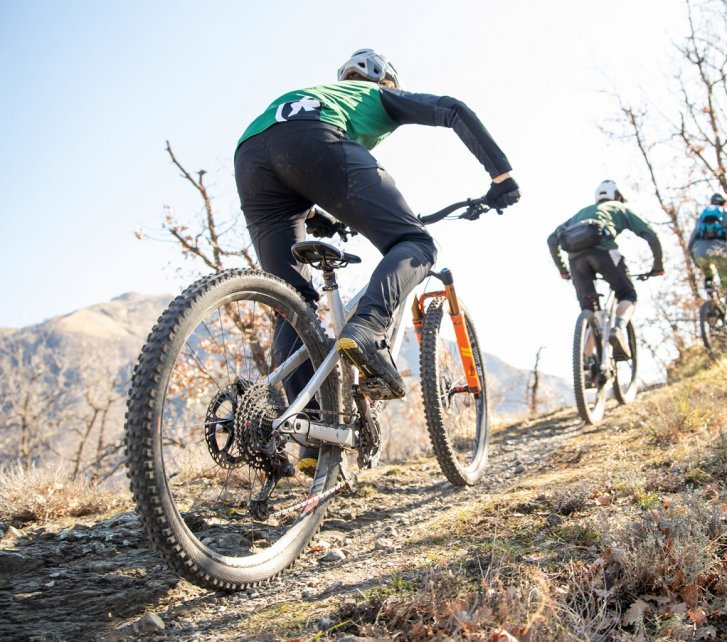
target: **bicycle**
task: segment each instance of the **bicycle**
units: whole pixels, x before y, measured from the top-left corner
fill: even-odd
[[[597,298],[595,311],[583,310],[578,317],[575,328],[573,344],[573,365],[575,398],[579,415],[588,424],[597,424],[604,417],[608,387],[612,383],[613,393],[620,404],[629,404],[635,399],[637,392],[637,367],[638,363],[636,333],[631,322],[626,326],[630,353],[629,359],[615,359],[612,347],[608,340],[610,331],[614,324],[616,304],[615,293],[610,287],[603,307]],[[634,277],[644,281],[649,278],[650,274],[639,274]],[[597,280],[603,281],[603,277],[597,276]]]
[[[292,565],[318,531],[330,499],[340,491],[355,488],[353,453],[360,470],[376,466],[381,446],[379,416],[384,404],[365,397],[358,388],[358,371],[341,361],[333,340],[324,330],[317,314],[290,285],[262,271],[233,269],[206,276],[184,290],[168,307],[150,333],[134,371],[127,404],[125,445],[131,490],[141,522],[156,549],[174,570],[197,585],[235,591],[274,577]],[[426,421],[434,452],[445,476],[453,485],[471,485],[480,480],[486,467],[489,425],[484,357],[471,318],[457,297],[450,270],[429,273],[441,282],[444,289],[412,296],[412,318],[420,350],[420,371]],[[335,337],[355,311],[365,287],[343,306],[335,272],[361,259],[321,240],[294,244],[295,258],[320,270]],[[427,225],[446,218],[476,219],[488,209],[483,198],[462,201],[421,219]],[[302,445],[319,448],[315,471],[310,478],[299,470],[294,452]],[[402,344],[406,303],[397,309],[389,335],[394,358]],[[313,374],[295,399],[287,399],[284,384],[312,365]],[[295,334],[280,354],[272,355],[275,330]]]
[[[709,299],[703,303],[699,311],[699,321],[701,338],[709,356],[713,360],[718,360],[722,354],[727,353],[727,310],[723,293],[720,287],[716,285],[705,289]]]

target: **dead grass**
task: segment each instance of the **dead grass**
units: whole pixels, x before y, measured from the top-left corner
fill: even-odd
[[[127,493],[91,486],[84,480],[70,481],[64,469],[42,469],[33,467],[27,470],[18,465],[8,465],[0,468],[0,521],[17,526],[21,526],[31,523],[43,523],[60,518],[103,514],[127,505],[130,500]]]
[[[436,552],[434,565],[419,572],[415,590],[374,595],[342,606],[333,617],[336,628],[322,637],[337,638],[349,633],[384,640],[473,640],[534,642],[544,640],[727,640],[727,367],[722,363],[664,389],[654,390],[633,406],[612,409],[603,425],[587,429],[547,462],[507,491],[478,497],[434,518],[411,539],[412,550]]]

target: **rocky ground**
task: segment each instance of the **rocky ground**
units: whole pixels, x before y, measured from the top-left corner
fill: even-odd
[[[314,545],[286,575],[266,585],[235,594],[218,594],[177,579],[149,547],[132,510],[102,520],[48,524],[22,530],[4,524],[0,550],[0,638],[16,640],[83,640],[170,639],[180,640],[277,639],[328,629],[331,624],[326,615],[335,605],[402,577],[427,563],[430,546],[446,544],[455,553],[459,542],[430,536],[430,525],[471,498],[496,492],[527,471],[548,466],[548,456],[582,429],[582,423],[570,412],[561,412],[530,424],[519,424],[496,431],[492,438],[489,473],[484,483],[474,488],[456,489],[444,480],[434,459],[403,465],[382,466],[361,476],[361,484],[355,495],[336,497]]]

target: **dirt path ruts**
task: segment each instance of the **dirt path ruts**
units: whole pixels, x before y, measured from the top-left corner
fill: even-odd
[[[581,421],[571,412],[560,412],[532,423],[514,425],[496,432],[491,439],[489,471],[484,483],[472,488],[456,489],[444,481],[435,460],[383,467],[361,475],[362,487],[355,496],[336,496],[313,549],[306,552],[293,569],[271,583],[231,595],[214,593],[178,580],[148,547],[135,514],[127,512],[106,520],[65,528],[52,524],[26,533],[26,538],[5,537],[0,543],[0,640],[105,640],[138,639],[141,635],[158,639],[192,640],[261,639],[277,617],[285,617],[301,600],[315,605],[333,596],[344,599],[386,582],[394,574],[406,574],[427,548],[427,524],[471,498],[499,490],[528,471],[548,466],[547,457],[583,428]],[[161,615],[165,630],[140,634],[138,620],[149,611]],[[346,558],[333,564],[320,561],[327,550],[340,550]],[[259,613],[266,616],[260,625]]]

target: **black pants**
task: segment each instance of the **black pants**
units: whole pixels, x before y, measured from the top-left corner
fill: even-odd
[[[367,238],[384,256],[373,272],[369,285],[357,308],[356,315],[383,330],[389,326],[396,308],[427,275],[436,258],[436,249],[432,238],[411,210],[392,179],[365,148],[347,137],[340,129],[320,122],[300,121],[280,123],[249,139],[240,146],[235,157],[235,173],[238,192],[250,235],[262,268],[290,283],[312,304],[318,299],[308,267],[297,262],[290,251],[292,244],[305,239],[305,216],[308,209],[315,203]],[[282,320],[275,337],[276,354],[281,357],[297,344],[290,339],[290,326]]]
[[[638,298],[623,257],[616,250],[590,249],[569,259],[570,269],[577,296],[582,310],[594,310],[598,301],[598,297],[594,281],[597,274],[601,274],[614,291],[618,302],[627,300],[635,303]]]
[[[369,286],[358,307],[357,315],[383,328],[388,327],[397,306],[427,275],[437,255],[432,238],[411,210],[392,179],[365,148],[350,139],[338,128],[314,121],[282,122],[244,142],[236,153],[235,170],[238,193],[256,253],[263,269],[280,277],[298,289],[307,301],[316,301],[318,296],[312,285],[308,267],[297,263],[289,249],[294,243],[305,239],[305,211],[315,203],[370,240],[384,256],[372,274]]]

